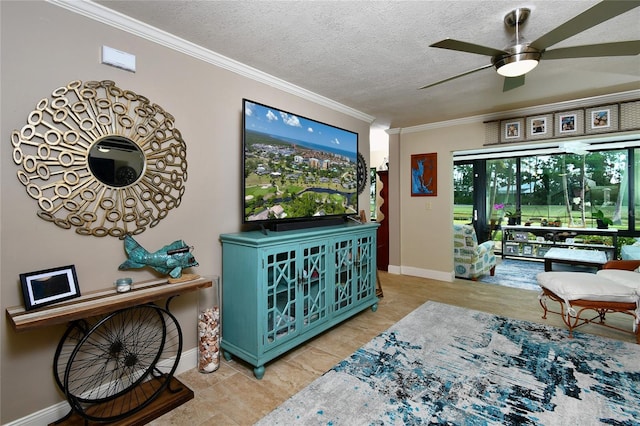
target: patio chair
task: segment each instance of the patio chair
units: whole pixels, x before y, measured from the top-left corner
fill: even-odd
[[[494,251],[494,241],[489,241],[479,244],[477,238],[475,230],[472,225],[466,225],[454,224],[454,264],[455,276],[461,278],[466,278],[476,281],[480,276],[488,274],[494,276],[497,260]]]

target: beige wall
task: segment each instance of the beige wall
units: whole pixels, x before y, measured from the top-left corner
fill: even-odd
[[[441,123],[391,131],[389,147],[389,154],[391,161],[390,178],[390,190],[397,189],[398,193],[390,197],[391,206],[390,221],[390,272],[399,273],[448,281],[453,280],[453,257],[452,224],[454,200],[453,195],[453,153],[461,151],[483,149],[485,143],[486,125],[479,119],[468,118],[456,123]],[[414,197],[410,195],[411,177],[410,155],[436,152],[438,157],[438,195],[434,197]],[[616,137],[636,137],[637,131],[628,134],[610,135]],[[586,102],[606,104],[607,100],[595,99]],[[551,111],[559,107],[554,105],[545,105],[543,109]],[[527,142],[527,146],[551,142],[547,141]],[[584,100],[574,100],[576,104],[580,103],[584,106]],[[637,96],[637,92],[630,92],[630,96]],[[395,164],[399,165],[397,175]],[[510,149],[518,148],[512,145]]]
[[[397,271],[406,274],[451,281],[453,268],[451,229],[453,210],[453,152],[465,149],[480,148],[484,142],[484,125],[479,122],[475,123],[417,131],[406,131],[396,135],[399,139],[398,146],[399,176],[399,229],[400,242],[399,247],[399,258],[395,258]],[[411,182],[411,169],[410,165],[411,155],[437,152],[438,168],[438,181],[437,196],[421,197],[412,197],[410,192]]]
[[[1,73],[2,102],[0,162],[1,193],[0,200],[0,268],[2,312],[8,307],[22,304],[18,273],[71,264],[76,265],[81,291],[86,292],[110,287],[115,278],[122,275],[116,268],[126,259],[122,241],[112,237],[97,238],[77,235],[73,230],[64,230],[36,217],[36,201],[27,196],[24,186],[16,178],[16,167],[12,160],[10,137],[12,130],[21,128],[38,101],[72,80],[114,80],[119,87],[144,95],[173,115],[187,145],[188,179],[181,206],[171,211],[157,227],[149,229],[135,238],[146,248],[154,250],[178,238],[195,247],[194,254],[201,265],[191,271],[203,275],[221,274],[221,250],[218,234],[240,231],[241,99],[245,97],[304,115],[360,133],[360,150],[368,161],[369,143],[369,123],[246,78],[44,2],[19,2],[1,1],[0,5],[2,66]],[[2,394],[0,423],[6,423],[57,403],[65,399],[54,383],[51,368],[56,345],[64,330],[62,326],[22,333],[14,333],[3,312],[1,328],[1,386]],[[180,296],[171,303],[184,332],[185,350],[195,347],[196,294]],[[137,73],[131,73],[100,64],[100,49],[103,44],[137,55]],[[148,269],[127,272],[136,282],[155,277]],[[360,198],[361,205],[368,206],[368,190]]]

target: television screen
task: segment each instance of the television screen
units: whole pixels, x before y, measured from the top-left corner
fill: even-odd
[[[331,218],[343,218],[358,213],[357,173],[358,134],[279,109],[243,99],[243,223],[265,224],[282,222],[307,221],[313,222]]]

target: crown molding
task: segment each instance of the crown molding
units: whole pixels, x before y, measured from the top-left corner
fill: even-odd
[[[578,108],[592,107],[596,105],[605,105],[611,103],[619,103],[636,100],[640,99],[640,90],[629,91],[554,103],[535,106],[487,114],[473,116],[452,120],[444,121],[403,128],[388,129],[387,134],[414,133],[441,128],[482,122],[480,123],[516,117],[522,117]]]
[[[49,3],[94,20],[142,38],[232,72],[310,101],[371,124],[376,118],[300,87],[287,82],[264,72],[202,47],[125,15],[88,0],[45,0]]]

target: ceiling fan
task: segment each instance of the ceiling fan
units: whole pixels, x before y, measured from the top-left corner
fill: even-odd
[[[547,50],[547,48],[600,23],[640,6],[640,1],[626,1],[604,0],[577,16],[554,29],[530,43],[522,40],[519,33],[520,27],[529,17],[530,9],[524,8],[519,8],[512,11],[505,16],[504,23],[515,31],[515,39],[513,44],[504,49],[498,49],[452,39],[446,39],[429,45],[433,47],[491,56],[491,63],[483,66],[419,88],[424,89],[450,81],[494,66],[498,73],[505,77],[503,92],[525,85],[525,74],[537,66],[540,60],[593,57],[618,56],[630,56],[640,54],[640,40],[627,41],[570,47]]]

